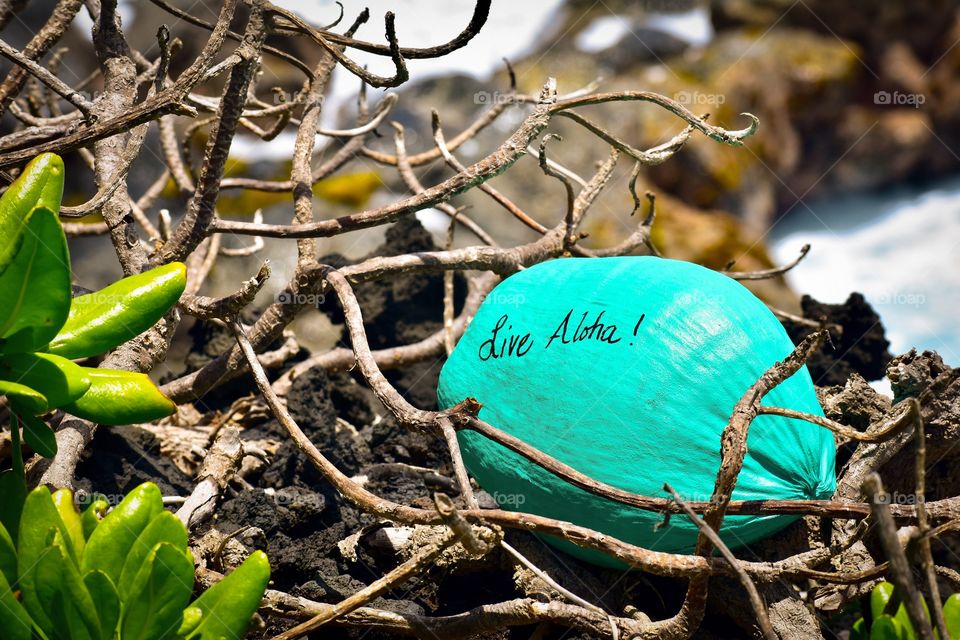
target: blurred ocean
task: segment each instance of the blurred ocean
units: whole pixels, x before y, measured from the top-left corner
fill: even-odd
[[[809,243],[813,246],[805,260],[788,274],[788,280],[798,292],[807,293],[822,302],[843,302],[851,291],[860,291],[875,308],[883,321],[894,355],[912,348],[937,350],[946,362],[954,366],[960,365],[960,330],[956,319],[960,307],[960,179],[952,179],[924,188],[903,188],[876,193],[854,194],[799,205],[771,229],[768,239],[772,253],[779,262],[793,259],[803,244]]]

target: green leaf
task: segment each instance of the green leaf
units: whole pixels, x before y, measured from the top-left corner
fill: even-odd
[[[57,631],[65,628],[69,630],[69,637],[74,640],[98,640],[101,635],[100,623],[93,600],[74,562],[69,556],[68,545],[62,533],[58,532],[53,537],[52,542],[38,561],[36,573],[36,589]]]
[[[177,633],[178,638],[189,635],[192,631],[198,627],[203,618],[203,611],[195,606],[189,606],[183,612],[183,622]]]
[[[886,581],[882,581],[875,586],[871,592],[870,600],[871,616],[873,620],[884,614],[886,608],[894,593],[894,585]],[[894,611],[888,612],[892,615]]]
[[[201,622],[184,637],[203,640],[241,640],[244,636],[251,618],[258,608],[270,577],[270,567],[266,555],[260,551],[255,551],[238,567],[219,582],[203,593],[191,606],[200,609],[202,613]]]
[[[118,591],[125,601],[131,593],[132,585],[147,557],[159,543],[168,543],[183,551],[187,550],[188,533],[184,525],[174,514],[164,510],[154,518],[141,533],[133,544],[126,558],[118,585]]]
[[[0,274],[2,274],[22,245],[24,227],[23,223],[37,206],[44,207],[55,212],[59,211],[63,188],[64,172],[63,162],[59,156],[51,153],[44,153],[31,160],[16,179],[0,197]]]
[[[85,540],[89,540],[93,532],[106,514],[110,504],[105,499],[97,499],[84,509],[81,516],[82,529]]]
[[[65,587],[61,587],[51,599],[49,610],[51,618],[54,622],[57,636],[54,640],[98,640],[93,634],[100,631],[90,629],[79,614],[77,605],[71,598]]]
[[[188,551],[166,542],[160,542],[147,556],[131,585],[131,597],[125,598],[126,608],[121,627],[121,635],[124,640],[164,640],[174,637],[183,620],[183,612],[192,594],[194,570],[193,560]]]
[[[162,498],[158,486],[149,482],[140,485],[130,492],[96,527],[88,539],[81,565],[82,574],[95,570],[103,571],[115,585],[118,584],[124,563],[136,539],[157,514],[163,511]]]
[[[888,614],[884,614],[874,619],[870,633],[870,640],[903,640],[904,629],[901,624]]]
[[[42,594],[38,590],[50,585],[38,584],[37,571],[41,559],[53,551],[52,542],[55,533],[64,530],[64,526],[54,505],[49,490],[42,485],[27,494],[20,521],[18,537],[18,573],[23,605],[39,627],[50,635],[53,625],[43,605],[54,595],[50,593]]]
[[[77,400],[89,389],[91,383],[84,368],[63,357],[44,353],[16,353],[0,357],[0,378],[27,386],[43,395],[46,399],[49,409],[57,408]]]
[[[0,524],[0,572],[6,579],[9,585],[14,585],[17,581],[17,557],[15,544],[11,536],[5,527]]]
[[[48,209],[38,208],[27,219],[20,249],[0,277],[0,353],[20,353],[36,351],[53,340],[66,320],[70,309],[71,275],[66,239],[56,213]]]
[[[91,381],[91,386],[85,394],[72,404],[64,405],[63,409],[74,415],[100,424],[115,425],[122,425],[148,422],[171,414],[176,411],[176,405],[162,394],[146,374],[117,370],[84,368]]]
[[[19,412],[37,415],[46,412],[48,408],[48,404],[46,398],[39,392],[25,385],[5,380],[0,380],[0,395],[6,396],[10,401],[12,406]]]
[[[114,585],[103,572],[95,570],[87,573],[83,576],[84,583],[91,596],[100,623],[101,633],[100,640],[113,640],[119,622],[121,606],[119,596]]]
[[[85,547],[85,538],[83,534],[83,528],[80,517],[75,506],[73,493],[68,489],[60,489],[52,494],[52,500],[64,525],[70,543],[74,551],[74,557],[81,558]]]
[[[55,435],[49,426],[41,420],[35,416],[30,414],[24,414],[20,416],[23,422],[23,437],[25,442],[38,454],[45,458],[53,458],[56,454],[57,448],[57,444]]]
[[[18,535],[22,510],[27,494],[27,489],[24,479],[12,470],[0,471],[0,494],[3,498],[0,502],[0,522],[12,537]]]
[[[77,297],[72,300],[68,318],[60,331],[46,348],[48,352],[75,359],[103,353],[142,333],[152,326],[178,301],[186,285],[186,267],[183,263],[175,262],[154,268],[143,273],[126,277],[99,291]]]
[[[32,634],[32,621],[29,615],[19,601],[15,598],[10,584],[4,574],[0,571],[0,627],[3,631],[3,637],[8,640],[31,640]]]
[[[960,594],[956,593],[947,598],[944,604],[943,609],[944,616],[947,628],[951,638],[960,638]]]

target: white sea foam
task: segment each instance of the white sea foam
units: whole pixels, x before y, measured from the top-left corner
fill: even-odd
[[[843,302],[851,291],[860,291],[880,314],[894,353],[900,353],[912,348],[937,350],[950,365],[960,365],[960,334],[956,319],[960,294],[960,180],[952,179],[924,191],[906,190],[877,194],[852,195],[809,204],[809,210],[801,205],[771,231],[772,250],[777,260],[786,261],[793,258],[804,243],[812,243],[812,250],[803,263],[787,275],[794,288],[825,302]]]

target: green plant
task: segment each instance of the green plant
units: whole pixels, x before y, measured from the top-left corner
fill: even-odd
[[[870,600],[870,622],[861,616],[854,624],[850,636],[850,640],[915,640],[917,635],[901,600],[895,593],[895,586],[888,582],[881,582],[872,590]],[[943,611],[947,629],[952,639],[960,639],[960,594],[953,594],[944,601]],[[929,610],[925,601],[921,601],[924,609],[929,617]],[[934,630],[935,637],[939,638],[939,634]]]
[[[34,451],[47,458],[56,454],[56,442],[53,432],[38,416],[56,408],[102,424],[124,424],[149,421],[172,413],[176,408],[143,373],[80,366],[71,360],[100,354],[147,330],[175,304],[185,288],[186,271],[183,263],[172,263],[123,279],[99,291],[71,299],[71,271],[66,239],[58,216],[64,181],[64,164],[59,156],[48,153],[35,157],[0,198],[0,395],[6,396],[11,414],[13,468],[0,475],[0,491],[6,497],[0,511],[0,521],[10,530],[16,530],[19,510],[26,492],[20,448],[20,433]]]
[[[5,640],[237,640],[241,639],[269,581],[270,569],[266,554],[257,550],[223,579],[190,603],[194,582],[194,560],[187,547],[188,531],[176,516],[163,509],[160,491],[154,483],[144,483],[131,492],[101,520],[108,504],[100,499],[80,513],[76,510],[70,490],[60,490],[52,494],[41,486],[27,496],[16,538],[0,524],[0,629]]]

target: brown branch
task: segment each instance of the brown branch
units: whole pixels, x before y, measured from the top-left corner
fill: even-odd
[[[0,39],[0,54],[16,64],[36,78],[53,91],[75,106],[83,115],[88,122],[93,122],[95,118],[93,112],[93,105],[81,94],[62,81],[45,68],[29,58],[4,41]]]
[[[184,295],[178,303],[183,311],[195,317],[202,319],[213,319],[228,320],[236,317],[242,309],[251,303],[262,288],[271,274],[269,261],[265,261],[261,266],[257,274],[251,278],[242,282],[240,288],[232,294],[218,298],[190,295]]]
[[[777,636],[772,628],[767,611],[766,606],[749,575],[742,569],[734,555],[723,542],[717,532],[708,525],[685,503],[680,495],[666,482],[663,489],[670,493],[674,500],[685,514],[697,527],[701,534],[707,537],[713,545],[734,570],[738,578],[746,591],[752,608],[757,618],[757,623],[763,636],[767,640],[777,640]]]
[[[23,52],[23,58],[32,61],[40,60],[46,52],[63,37],[83,3],[79,0],[59,0],[51,16],[43,26],[28,43]],[[26,70],[22,65],[11,71],[0,86],[0,115],[2,115],[11,104],[15,96],[21,89],[28,76]],[[4,19],[9,15],[4,11]]]
[[[736,280],[757,280],[768,279],[780,276],[786,273],[795,267],[802,261],[812,247],[808,244],[804,244],[797,258],[785,265],[771,269],[746,272],[736,272],[725,270],[720,272]],[[732,265],[732,263],[726,266],[728,270]]]
[[[916,443],[915,474],[916,481],[915,494],[917,509],[918,544],[922,570],[926,579],[931,602],[931,610],[935,628],[940,638],[949,638],[950,634],[946,625],[937,577],[931,549],[930,532],[925,503],[926,469],[926,449],[924,420],[921,412],[913,412],[914,419]]]
[[[230,78],[222,96],[213,131],[210,136],[194,194],[190,201],[184,219],[178,226],[170,240],[159,251],[159,262],[167,262],[183,259],[204,239],[215,218],[214,208],[231,146],[251,82],[258,67],[260,51],[267,34],[263,16],[263,0],[256,0],[252,4],[243,42],[234,54],[240,58],[240,62],[231,70]]]
[[[892,578],[915,631],[921,640],[932,640],[934,636],[929,619],[924,611],[921,597],[913,581],[913,577],[903,548],[898,540],[895,523],[887,507],[889,495],[885,494],[881,479],[876,473],[870,473],[863,483],[863,491],[871,497],[872,514],[882,546],[888,558]]]

